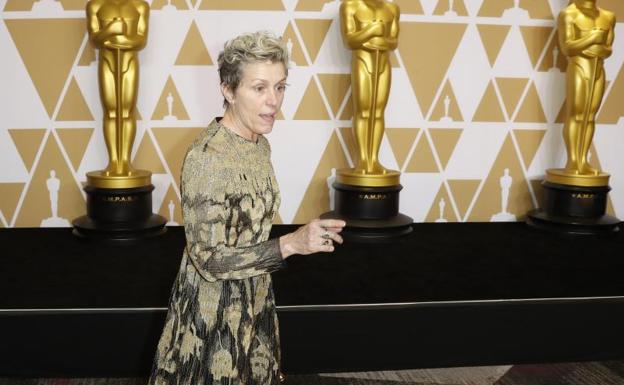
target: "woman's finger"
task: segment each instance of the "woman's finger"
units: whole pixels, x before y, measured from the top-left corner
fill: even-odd
[[[328,228],[341,228],[345,226],[346,222],[342,220],[332,219],[322,219],[324,220],[319,220],[318,223],[321,227]]]

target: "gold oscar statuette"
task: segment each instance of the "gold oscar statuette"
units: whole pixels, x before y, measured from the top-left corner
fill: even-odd
[[[546,176],[542,184],[544,195],[542,208],[530,211],[527,215],[527,223],[534,228],[568,234],[601,235],[616,234],[619,230],[619,219],[607,213],[608,193],[611,189],[609,185],[610,174],[593,168],[589,163],[590,150],[595,128],[596,115],[600,107],[605,89],[605,79],[604,60],[611,56],[614,39],[615,15],[611,12],[598,8],[595,0],[573,0],[559,13],[558,24],[558,33],[560,50],[568,59],[566,78],[566,114],[563,132],[567,157],[567,161],[564,168],[546,170]]]
[[[148,32],[149,4],[142,0],[89,0],[86,6],[87,21],[90,40],[99,51],[98,76],[99,88],[103,109],[103,131],[109,157],[109,164],[104,170],[89,172],[87,178],[88,185],[99,188],[119,189],[147,186],[151,184],[151,171],[133,169],[131,162],[131,154],[136,132],[136,105],[139,80],[139,70],[138,51],[146,46]]]
[[[391,67],[388,54],[398,46],[399,22],[400,13],[398,6],[385,0],[343,0],[340,9],[341,28],[345,43],[352,52],[352,69],[351,78],[354,114],[353,127],[358,157],[354,168],[337,170],[336,182],[356,186],[379,187],[399,185],[400,173],[383,167],[379,162],[378,155],[384,132],[384,111],[388,100],[391,83]]]
[[[604,60],[611,56],[614,39],[615,15],[611,12],[597,7],[596,0],[574,0],[559,13],[558,24],[559,44],[562,52],[568,59],[566,78],[566,118],[563,132],[567,155],[567,162],[564,169],[547,169],[545,181],[566,185],[591,187],[608,185],[610,175],[594,168],[589,165],[588,156],[594,134],[596,114],[600,107],[605,89],[605,79]]]

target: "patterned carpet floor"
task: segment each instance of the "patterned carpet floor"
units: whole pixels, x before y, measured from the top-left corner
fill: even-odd
[[[403,370],[399,371],[346,373],[331,373],[312,375],[289,375],[284,385],[624,385],[624,361],[607,361],[601,362],[567,363],[530,365],[475,367],[436,369]],[[146,378],[113,378],[49,379],[30,379],[0,378],[0,385],[146,385]]]

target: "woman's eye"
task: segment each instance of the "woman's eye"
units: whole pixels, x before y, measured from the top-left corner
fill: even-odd
[[[262,92],[264,89],[264,87],[262,86],[257,86],[256,88],[255,86],[255,91],[258,92]]]

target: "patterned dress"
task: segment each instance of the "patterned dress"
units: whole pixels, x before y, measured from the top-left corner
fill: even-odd
[[[265,137],[261,136],[254,142],[242,138],[215,120],[202,132],[189,149],[184,160],[181,181],[182,206],[187,243],[178,275],[174,283],[164,329],[157,350],[149,385],[250,385],[277,384],[280,365],[278,323],[270,272],[283,266],[278,239],[268,239],[273,219],[280,202],[278,187],[270,160],[270,147]]]

